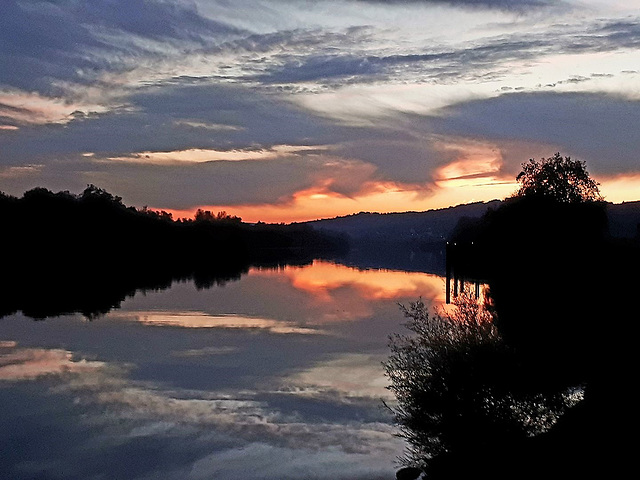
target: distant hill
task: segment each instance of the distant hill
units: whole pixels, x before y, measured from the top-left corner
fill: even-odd
[[[307,222],[317,229],[323,231],[346,234],[355,242],[364,241],[403,242],[408,240],[431,243],[439,243],[446,240],[460,219],[464,217],[477,218],[482,216],[488,208],[499,206],[501,202],[497,199],[489,202],[477,202],[450,207],[419,212],[389,213],[384,214],[363,212],[351,215]]]
[[[502,203],[499,199],[486,202],[478,202],[420,212],[378,213],[362,212],[355,214],[328,219],[305,222],[317,229],[329,232],[346,234],[355,242],[365,241],[369,242],[388,241],[402,242],[412,240],[437,243],[448,239],[461,218],[480,218],[490,208],[496,208]],[[617,204],[609,203],[607,209],[609,220],[609,230],[613,237],[632,238],[638,235],[640,226],[640,200]]]
[[[618,204],[608,204],[607,210],[609,225],[609,232],[613,237],[622,238],[640,238],[640,201],[633,201],[631,202],[625,202]]]
[[[499,199],[487,202],[478,202],[420,212],[390,213],[385,214],[363,212],[352,215],[306,222],[319,231],[334,234],[348,235],[351,245],[349,253],[339,258],[341,262],[367,268],[377,268],[398,269],[443,274],[445,269],[444,247],[447,240],[451,238],[455,228],[462,219],[479,219],[490,208],[498,208],[502,203]],[[610,235],[619,238],[640,238],[640,201],[607,204],[607,211]]]
[[[417,271],[444,275],[445,266],[444,247],[448,238],[460,219],[465,218],[479,218],[491,207],[496,208],[502,202],[496,200],[488,202],[479,202],[420,212],[390,213],[383,214],[362,212],[357,214],[308,222],[317,231],[333,234],[348,235],[351,247],[348,253],[338,258],[340,262],[364,268],[378,268]]]

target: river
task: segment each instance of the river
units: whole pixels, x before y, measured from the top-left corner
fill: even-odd
[[[396,459],[404,450],[382,401],[393,402],[381,363],[388,357],[388,335],[403,331],[404,320],[397,304],[420,299],[435,306],[445,302],[445,282],[442,277],[427,273],[354,268],[322,260],[308,265],[268,269],[252,268],[238,280],[204,289],[189,281],[176,282],[166,290],[138,292],[109,313],[89,321],[81,315],[68,315],[36,321],[19,313],[0,318],[0,430],[2,479],[38,479],[293,480],[370,480],[395,479]]]

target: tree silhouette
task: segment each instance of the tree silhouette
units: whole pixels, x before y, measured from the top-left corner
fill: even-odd
[[[198,288],[238,278],[252,265],[266,266],[290,263],[300,264],[344,250],[346,244],[339,238],[330,236],[305,225],[256,225],[243,223],[240,217],[200,210],[194,221],[174,221],[170,213],[126,206],[122,198],[91,184],[79,195],[63,192],[54,193],[44,188],[35,188],[24,193],[21,199],[0,192],[0,218],[4,234],[0,241],[1,252],[18,261],[6,262],[0,280],[0,317],[21,309],[28,317],[41,318],[76,312],[92,317],[115,307],[138,288],[167,288],[173,279],[193,279]]]
[[[230,215],[225,211],[220,211],[216,214],[208,210],[204,210],[200,208],[195,212],[194,219],[197,222],[218,222],[233,223],[240,224],[243,220],[239,217]]]
[[[522,163],[523,170],[517,175],[516,180],[521,184],[516,197],[545,197],[561,203],[576,203],[590,201],[602,200],[598,187],[598,183],[591,179],[587,171],[585,162],[574,160],[567,156],[562,157],[560,152],[551,157],[537,161],[531,158],[528,163]]]
[[[515,366],[515,392],[530,393],[530,398],[552,406],[565,395],[578,392],[584,397],[577,406],[567,411],[549,431],[529,440],[503,442],[496,450],[502,449],[501,461],[506,463],[499,475],[491,470],[491,478],[561,478],[565,476],[614,478],[629,457],[624,456],[627,425],[636,410],[626,406],[620,393],[633,375],[634,334],[619,334],[614,326],[619,322],[628,330],[635,329],[636,305],[625,292],[637,291],[639,279],[640,245],[632,239],[617,239],[609,234],[606,204],[601,199],[596,182],[589,177],[584,164],[558,154],[550,158],[526,163],[517,178],[521,189],[495,209],[490,209],[479,221],[460,223],[453,241],[458,270],[467,278],[482,279],[488,286],[496,326],[503,342],[513,354],[504,358]],[[455,469],[461,463],[473,464],[473,453],[448,459],[445,467]],[[443,467],[433,478],[459,478]],[[465,380],[471,389],[477,379]],[[509,379],[503,374],[502,378],[509,389]]]
[[[393,335],[390,340],[391,353],[384,367],[391,384],[389,388],[396,396],[397,406],[390,407],[400,430],[400,436],[408,441],[408,449],[401,462],[423,470],[435,478],[453,478],[453,468],[475,469],[474,463],[494,451],[520,445],[550,429],[565,411],[580,400],[580,393],[565,389],[542,390],[540,383],[518,360],[517,353],[503,341],[489,310],[469,294],[462,294],[454,300],[455,308],[452,312],[437,311],[431,316],[421,300],[401,308],[408,321],[405,325],[414,335]],[[455,464],[467,464],[461,468]]]

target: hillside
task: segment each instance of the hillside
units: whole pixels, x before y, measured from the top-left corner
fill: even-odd
[[[499,199],[488,202],[479,202],[420,212],[389,213],[385,214],[363,212],[352,215],[308,222],[318,230],[346,234],[355,242],[363,241],[402,242],[409,240],[425,243],[439,243],[446,239],[461,218],[466,217],[477,218],[482,216],[488,208],[497,207],[500,203]]]
[[[367,268],[384,268],[444,274],[445,266],[444,249],[447,239],[451,238],[455,228],[462,219],[479,219],[489,209],[498,208],[502,202],[498,200],[487,202],[479,202],[420,212],[391,213],[385,214],[363,212],[346,216],[306,222],[317,230],[326,233],[347,235],[352,246],[349,252],[338,259],[342,262]],[[610,235],[617,238],[640,238],[640,201],[607,204],[607,213]]]
[[[607,210],[609,225],[609,232],[613,237],[622,238],[640,238],[640,201],[633,201],[631,202],[624,202],[620,204],[608,204]]]
[[[397,270],[418,271],[443,275],[445,270],[444,246],[448,238],[460,219],[465,217],[480,218],[488,208],[498,206],[501,201],[495,200],[487,203],[480,202],[421,212],[390,213],[384,214],[363,212],[347,216],[308,222],[316,231],[332,234],[346,235],[349,239],[351,248],[347,253],[337,258],[340,262],[363,268],[379,268]]]

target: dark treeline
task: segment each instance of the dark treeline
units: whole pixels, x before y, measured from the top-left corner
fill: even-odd
[[[614,238],[609,233],[605,204],[600,202],[560,203],[546,199],[525,197],[510,199],[478,220],[460,225],[452,242],[456,245],[450,249],[453,266],[461,276],[481,279],[489,285],[489,297],[498,329],[508,348],[510,366],[501,382],[524,382],[516,387],[528,390],[528,394],[549,398],[574,387],[584,388],[584,400],[576,407],[566,412],[549,432],[533,438],[485,437],[486,443],[463,462],[454,455],[441,463],[443,478],[452,478],[451,462],[459,467],[461,477],[471,473],[492,451],[499,455],[497,463],[485,465],[495,478],[511,478],[515,471],[517,478],[560,478],[566,476],[614,476],[629,466],[629,431],[637,412],[625,392],[635,377],[638,309],[634,296],[640,289],[640,243],[638,238]]]
[[[1,248],[5,258],[1,280],[0,316],[21,310],[25,315],[38,318],[76,312],[92,317],[107,312],[138,289],[167,288],[174,279],[194,279],[199,288],[239,278],[251,266],[276,266],[289,263],[306,263],[315,258],[331,255],[348,248],[345,241],[338,237],[319,233],[309,226],[292,224],[246,224],[236,217],[199,210],[194,219],[174,220],[165,212],[127,207],[120,198],[90,184],[80,195],[63,192],[54,193],[41,187],[25,192],[21,199],[0,193]]]
[[[401,338],[389,371],[406,376],[396,376],[396,390],[404,395],[398,417],[414,449],[407,463],[427,472],[432,479],[480,478],[619,478],[632,466],[637,406],[629,391],[637,376],[637,324],[640,317],[636,296],[640,289],[640,236],[621,238],[611,234],[606,203],[593,195],[566,200],[537,192],[525,192],[508,199],[478,219],[462,219],[449,242],[449,263],[458,278],[480,279],[488,285],[488,307],[497,336],[488,336],[476,327],[475,337],[440,348],[432,340],[441,341],[443,333],[425,335],[431,360],[412,366],[406,359],[418,358],[416,347]],[[558,420],[532,435],[531,426],[560,413]],[[408,313],[431,328],[439,323],[425,318],[421,309]],[[570,409],[567,394],[581,391],[584,398]],[[541,180],[533,185],[544,187],[547,183]],[[558,155],[548,161],[561,161]]]

